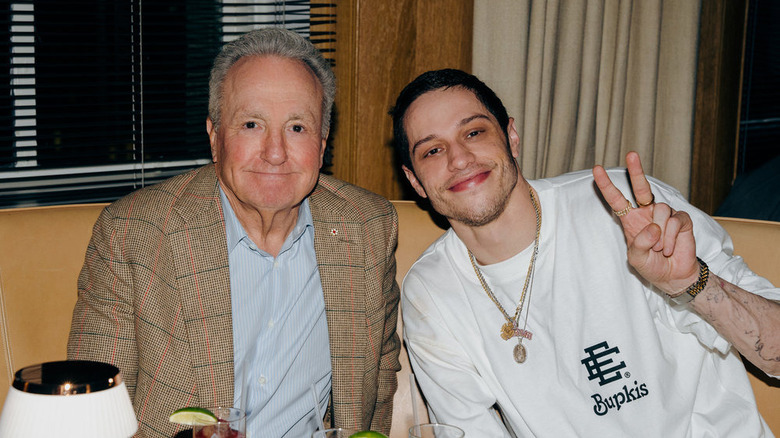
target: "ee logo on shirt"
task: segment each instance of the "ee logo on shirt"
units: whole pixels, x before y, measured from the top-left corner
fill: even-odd
[[[589,380],[598,380],[600,387],[622,379],[629,377],[629,373],[622,374],[621,372],[626,366],[625,362],[620,359],[619,355],[620,351],[618,347],[611,347],[604,341],[583,349],[587,355],[580,362],[585,366]],[[623,385],[620,391],[607,396],[597,393],[590,396],[594,402],[593,410],[596,415],[603,416],[613,409],[619,411],[624,404],[634,401],[649,394],[646,384],[633,381],[633,387],[629,389],[628,385]]]

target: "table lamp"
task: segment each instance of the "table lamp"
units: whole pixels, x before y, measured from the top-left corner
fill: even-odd
[[[17,371],[12,385],[9,389],[0,418],[0,437],[27,437],[34,438],[51,436],[81,438],[129,438],[137,431],[137,423],[128,393],[118,368],[107,363],[88,361],[58,361],[29,366]]]

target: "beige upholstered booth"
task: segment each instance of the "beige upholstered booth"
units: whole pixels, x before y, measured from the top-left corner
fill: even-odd
[[[82,205],[0,210],[0,355],[0,408],[4,399],[14,371],[30,364],[63,359],[72,310],[76,297],[76,281],[93,224],[104,204]],[[736,253],[743,256],[754,270],[780,285],[780,223],[733,219],[718,219],[734,237]],[[444,231],[431,220],[428,214],[409,201],[393,201],[399,213],[399,245],[397,253],[398,271],[397,277],[400,281],[418,255]],[[392,438],[405,438],[407,429],[412,423],[412,415],[408,358],[403,350],[401,356],[403,369],[399,376],[399,390],[396,394]],[[776,434],[780,434],[780,384],[751,377],[761,412]],[[427,414],[419,394],[415,394],[420,416],[425,419]]]
[[[780,223],[736,218],[716,218],[732,237],[735,249],[735,254],[742,256],[751,269],[755,272],[771,281],[775,286],[780,287]],[[749,375],[761,414],[767,422],[775,435],[780,436],[780,381],[769,378],[760,371],[753,368],[751,364],[745,362],[750,371]]]
[[[66,355],[66,346],[72,313],[76,298],[76,280],[84,260],[84,256],[93,225],[104,204],[80,205],[0,210],[0,344],[2,357],[0,365],[0,407],[4,400],[15,371],[31,364],[64,359]]]

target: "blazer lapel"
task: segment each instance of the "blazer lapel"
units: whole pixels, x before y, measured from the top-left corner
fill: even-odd
[[[170,235],[176,267],[184,318],[191,347],[192,364],[200,400],[194,401],[201,405],[220,406],[233,406],[234,373],[233,352],[232,316],[228,257],[224,221],[221,211],[217,179],[212,164],[201,169],[184,189],[175,208],[182,221]]]
[[[325,299],[326,315],[329,333],[332,368],[332,404],[334,424],[342,427],[363,428],[363,381],[366,364],[365,352],[368,347],[368,335],[366,323],[365,289],[365,262],[362,225],[358,218],[344,216],[345,212],[354,210],[345,206],[344,200],[319,185],[310,198],[315,234],[315,250]]]

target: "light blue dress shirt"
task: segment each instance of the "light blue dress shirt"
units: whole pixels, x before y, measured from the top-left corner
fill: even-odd
[[[319,422],[314,413],[313,383],[322,414],[327,407],[331,389],[331,366],[324,298],[314,248],[314,228],[308,200],[304,200],[300,208],[296,225],[285,241],[276,258],[255,246],[239,221],[221,189],[220,197],[224,213],[228,248],[233,322],[234,358],[235,379],[234,386],[234,405],[247,411],[247,438],[276,437],[310,437]]]

